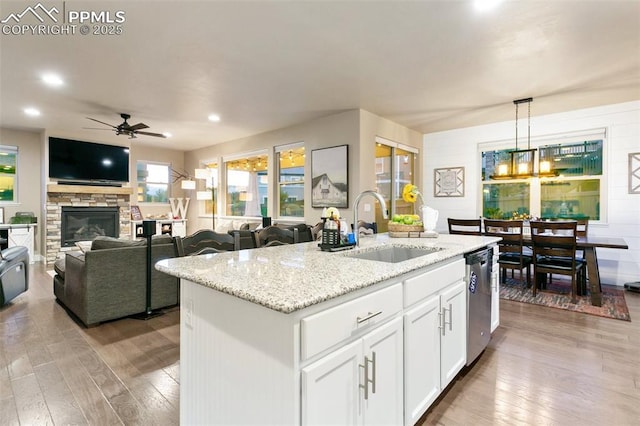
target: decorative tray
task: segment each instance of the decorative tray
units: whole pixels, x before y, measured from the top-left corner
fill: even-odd
[[[324,244],[318,244],[322,251],[325,251],[334,252],[352,249],[355,247],[355,243],[351,243],[353,244],[340,244],[336,245]]]
[[[401,231],[403,232],[397,231],[393,231],[389,230],[388,235],[393,238],[437,238],[439,234],[435,231]]]

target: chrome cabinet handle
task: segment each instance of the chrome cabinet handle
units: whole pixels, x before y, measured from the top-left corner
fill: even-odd
[[[443,321],[444,313],[442,312],[438,312],[438,327],[442,332],[443,337],[445,334],[445,328],[443,325]]]
[[[383,313],[381,312],[383,311],[379,311],[374,313],[370,312],[364,317],[357,317],[357,323],[360,324],[369,320]]]
[[[365,360],[364,365],[359,363],[359,367],[364,369],[364,384],[359,384],[359,388],[364,389],[364,400],[368,400],[369,395],[368,388],[368,383],[370,382],[368,374],[368,370],[367,366],[368,362],[368,359],[365,355],[364,362]]]
[[[364,384],[359,384],[359,388],[364,389],[364,399],[368,401],[369,395],[369,385],[371,383],[372,393],[376,393],[376,355],[375,351],[372,351],[372,357],[370,358],[367,356],[364,357],[364,365],[359,363],[359,367],[364,369]],[[371,379],[369,373],[369,363],[372,366],[371,371]]]
[[[442,312],[441,314],[444,321],[443,327],[441,327],[442,329],[442,334],[443,336],[447,333],[445,333],[447,323],[449,326],[449,330],[452,331],[452,304],[449,304],[449,308],[442,308]],[[447,321],[444,317],[447,310],[449,314],[449,321]]]
[[[369,361],[371,363],[372,367],[372,379],[370,382],[372,385],[372,393],[376,394],[376,376],[377,378],[376,371],[376,352],[372,350],[372,355],[371,360],[367,360],[365,356],[365,362]]]

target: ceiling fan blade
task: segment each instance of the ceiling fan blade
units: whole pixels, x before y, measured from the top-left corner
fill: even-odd
[[[135,134],[137,134],[151,136],[157,137],[166,138],[166,136],[162,134],[158,133],[145,132],[141,131],[135,131]]]
[[[105,125],[109,126],[113,128],[117,128],[117,127],[105,122],[95,119],[89,117],[85,117],[88,119]]]
[[[99,130],[114,131],[113,129],[99,128],[83,127],[82,128],[82,129],[95,130]]]
[[[135,131],[145,129],[150,127],[143,123],[139,123],[128,127],[128,130]]]

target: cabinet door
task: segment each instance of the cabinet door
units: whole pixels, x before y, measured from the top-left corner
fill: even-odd
[[[339,349],[307,367],[302,369],[302,425],[358,425],[362,418],[362,404],[360,396],[361,392],[359,385],[364,381],[364,370],[359,366],[364,363],[362,352],[362,341],[358,340]]]
[[[499,314],[500,292],[499,273],[498,264],[494,264],[491,279],[491,334],[499,325],[500,321]]]
[[[364,389],[360,394],[363,399],[364,409],[364,425],[401,425],[403,418],[403,329],[402,318],[399,317],[389,323],[380,327],[363,337],[364,363],[367,370],[366,376],[370,381],[364,385],[368,387],[366,395]]]
[[[405,313],[404,318],[404,342],[405,420],[405,425],[414,425],[438,396],[441,390],[440,385],[440,331],[439,327],[440,299],[437,294]]]
[[[29,255],[29,260],[32,264],[34,260],[34,227],[26,227],[24,228],[10,228],[8,234],[8,247],[23,246],[27,248]]]
[[[464,280],[452,285],[442,292],[440,296],[442,320],[444,326],[441,330],[441,387],[443,390],[464,366],[466,362],[466,350],[467,328],[466,319],[467,315],[466,308],[466,285]]]

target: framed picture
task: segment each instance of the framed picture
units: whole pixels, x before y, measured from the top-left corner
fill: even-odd
[[[327,207],[348,208],[348,144],[328,148],[312,150],[311,166],[312,184],[312,207]]]
[[[464,167],[452,167],[450,168],[442,168],[434,169],[434,197],[464,197]]]
[[[132,205],[130,209],[131,213],[131,219],[135,221],[143,220],[143,217],[140,210],[139,206],[135,205]]]
[[[629,181],[628,194],[640,194],[640,152],[635,153],[629,153]]]

